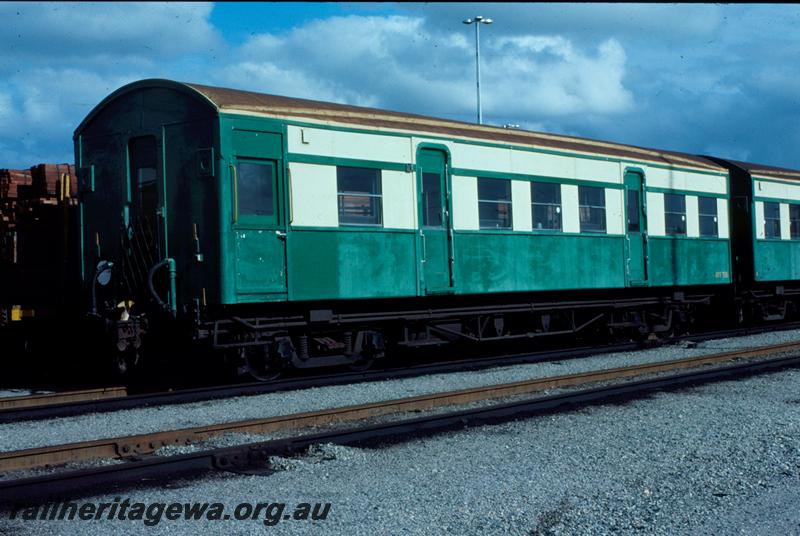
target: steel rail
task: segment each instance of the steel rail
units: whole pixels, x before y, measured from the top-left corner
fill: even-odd
[[[243,396],[251,396],[319,387],[417,377],[425,375],[475,370],[564,359],[572,359],[617,352],[637,350],[655,346],[652,342],[648,347],[640,343],[622,343],[611,345],[572,348],[486,357],[471,358],[417,365],[359,372],[347,372],[313,376],[309,378],[291,378],[267,383],[262,382],[194,388],[154,393],[133,394],[123,397],[77,402],[56,403],[40,407],[0,408],[0,423],[47,419],[155,406],[181,404]],[[778,326],[741,328],[677,337],[662,341],[666,344],[683,340],[701,341],[718,338],[748,335],[758,333],[796,329],[800,326],[800,322]]]
[[[252,468],[269,471],[269,457],[274,456],[289,456],[299,454],[312,445],[330,443],[346,446],[372,447],[402,442],[476,425],[504,422],[608,401],[620,402],[640,397],[656,390],[673,390],[689,386],[791,367],[800,366],[800,355],[732,365],[610,385],[531,399],[384,423],[209,450],[174,456],[146,458],[126,463],[0,482],[0,509],[5,504],[57,498],[82,496],[141,485],[145,478],[150,485],[179,477],[194,477],[222,470],[242,470]]]
[[[23,408],[27,410],[49,406],[56,405],[90,401],[114,399],[127,396],[127,388],[118,386],[101,388],[30,395],[7,397],[0,397],[0,412],[9,412]]]
[[[564,359],[571,359],[616,352],[631,351],[644,348],[639,343],[623,343],[614,345],[595,347],[583,347],[527,353],[466,359],[358,372],[345,372],[301,378],[291,378],[269,382],[256,382],[185,389],[152,393],[132,394],[124,398],[59,404],[43,407],[12,408],[0,411],[0,423],[47,419],[155,406],[182,404],[241,396],[251,396],[320,387],[409,378],[433,374],[477,370],[499,366],[506,366]]]
[[[404,398],[258,419],[253,419],[166,431],[94,440],[14,451],[0,452],[0,473],[100,458],[110,459],[135,457],[151,453],[160,448],[170,445],[188,445],[230,433],[262,434],[291,429],[299,429],[365,419],[389,414],[433,409],[532,393],[548,389],[568,387],[685,369],[735,360],[795,352],[800,354],[800,341],[790,343],[732,351],[695,357],[527,380],[446,392],[440,392]]]

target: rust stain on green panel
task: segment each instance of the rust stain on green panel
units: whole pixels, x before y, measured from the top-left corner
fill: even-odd
[[[334,299],[411,296],[416,295],[415,248],[415,235],[412,230],[407,233],[389,232],[360,232],[356,229],[344,229],[335,231],[292,231],[288,241],[289,255],[289,296],[293,300]]]
[[[717,240],[658,237],[650,237],[648,245],[650,280],[652,286],[725,284],[731,282],[731,267],[729,243],[726,239]]]
[[[800,279],[800,241],[766,241],[756,240],[755,245],[754,257],[755,265],[755,280],[760,281],[772,281],[795,280]]]
[[[236,288],[237,294],[256,294],[285,293],[285,278],[283,242],[276,239],[274,231],[260,230],[237,230],[235,239],[236,249]],[[237,301],[247,301],[245,297]]]
[[[455,234],[456,272],[459,294],[588,288],[613,288],[624,287],[625,279],[623,259],[623,238],[576,235],[554,235],[457,233]]]

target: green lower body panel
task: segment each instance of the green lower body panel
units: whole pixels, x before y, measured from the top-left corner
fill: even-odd
[[[777,281],[796,280],[800,279],[800,241],[756,241],[754,254],[755,276],[756,281]]]
[[[516,233],[456,231],[453,240],[455,293],[460,294],[618,288],[626,287],[625,237],[601,235],[543,235]],[[290,231],[287,241],[288,275],[288,299],[292,301],[394,297],[412,297],[420,294],[422,273],[417,260],[417,234],[413,231],[298,229]],[[729,244],[727,240],[652,238],[648,243],[648,284],[654,286],[723,284],[731,282]]]
[[[411,230],[407,232],[344,229],[340,230],[292,230],[287,240],[289,271],[289,300],[343,299],[385,297],[409,297],[417,295],[416,244],[416,233]]]
[[[277,238],[274,230],[256,229],[241,229],[236,231],[234,240],[236,248],[235,266],[236,272],[235,283],[238,303],[285,300],[286,294],[286,281],[284,243]]]
[[[544,235],[509,233],[456,232],[454,239],[456,288],[459,294],[592,288],[616,288],[625,286],[624,259],[624,238],[615,236],[567,235]]]
[[[450,255],[448,239],[448,235],[446,230],[435,230],[425,229],[423,241],[423,251],[424,259],[422,272],[423,276],[423,286],[426,293],[433,293],[444,290],[450,290],[450,264],[449,259]]]
[[[731,260],[728,240],[722,239],[717,240],[662,237],[650,237],[648,243],[648,281],[651,286],[726,284],[731,282]]]

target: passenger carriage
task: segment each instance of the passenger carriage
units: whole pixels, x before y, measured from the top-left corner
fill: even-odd
[[[732,231],[737,239],[732,242],[732,248],[738,309],[741,320],[782,320],[795,311],[800,293],[800,171],[737,161],[716,160],[729,169],[731,175],[732,215]]]
[[[217,350],[255,376],[269,377],[287,362],[299,367],[368,361],[382,354],[387,345],[412,347],[454,341],[475,342],[531,338],[596,330],[624,330],[642,335],[667,331],[692,319],[732,282],[728,168],[704,157],[592,140],[464,123],[428,117],[160,80],[143,80],[117,90],[97,106],[75,131],[76,162],[79,169],[82,257],[81,274],[95,312],[113,311],[118,348],[132,349],[142,339],[145,318],[166,315],[199,342]]]

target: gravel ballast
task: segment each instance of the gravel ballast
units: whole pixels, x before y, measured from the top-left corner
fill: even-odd
[[[715,340],[698,343],[697,348],[685,348],[682,344],[632,352],[623,352],[555,362],[539,363],[405,379],[315,388],[304,390],[169,406],[146,408],[47,420],[4,424],[0,425],[0,451],[6,451],[150,432],[241,420],[266,417],[345,406],[529,379],[704,355],[744,348],[789,342],[800,338],[800,329],[745,337]]]
[[[593,406],[571,412],[497,425],[488,425],[374,450],[319,445],[305,457],[273,460],[277,472],[268,476],[227,474],[198,481],[172,484],[178,489],[142,489],[122,494],[134,503],[220,501],[230,512],[241,502],[331,503],[331,510],[325,522],[285,520],[267,528],[262,521],[162,521],[156,526],[146,526],[140,521],[29,521],[0,519],[0,532],[47,534],[102,534],[123,531],[127,534],[345,534],[349,535],[398,534],[440,535],[637,534],[800,534],[800,415],[800,371],[792,370],[654,395],[622,405]],[[95,500],[113,502],[113,496]]]

